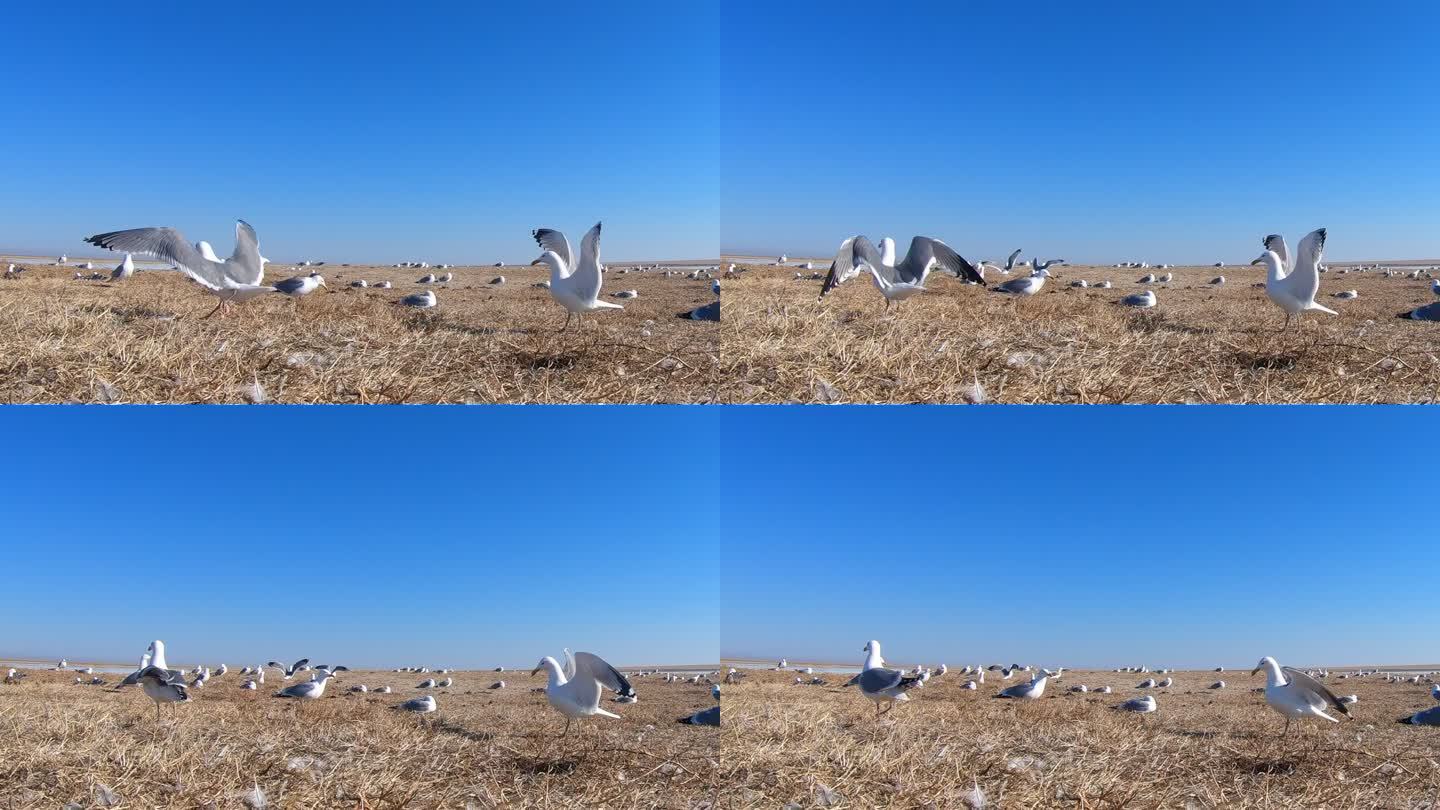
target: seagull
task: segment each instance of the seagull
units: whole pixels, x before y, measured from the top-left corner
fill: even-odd
[[[155,668],[165,672],[167,682],[183,684],[185,679],[183,671],[169,669],[166,661],[164,641],[159,640],[153,640],[141,658],[139,667],[116,686],[117,690],[126,686],[139,683],[142,676],[148,669]]]
[[[1436,296],[1440,296],[1440,279],[1436,279],[1432,281],[1431,290]]]
[[[1434,700],[1440,701],[1440,683],[1432,685],[1431,696]]]
[[[1121,710],[1139,713],[1151,713],[1157,711],[1157,704],[1155,699],[1152,695],[1147,695],[1142,697],[1128,700],[1121,704],[1116,708]]]
[[[426,679],[416,686],[417,689],[428,689],[437,687],[437,681],[433,679]]]
[[[1263,241],[1265,251],[1250,264],[1265,264],[1267,268],[1266,295],[1286,313],[1285,328],[1304,311],[1317,311],[1338,315],[1335,311],[1314,302],[1319,286],[1318,268],[1327,234],[1325,227],[1310,233],[1300,242],[1294,262],[1290,259],[1284,238],[1277,234],[1268,235]]]
[[[279,282],[274,285],[274,289],[278,292],[291,297],[297,298],[307,295],[322,286],[326,286],[324,278],[317,272],[312,272],[308,275],[292,277]]]
[[[624,309],[621,305],[599,300],[602,280],[599,262],[599,243],[602,225],[598,223],[582,238],[581,253],[578,263],[574,261],[569,242],[561,232],[543,227],[531,233],[544,252],[531,265],[545,263],[550,269],[550,296],[567,311],[567,321],[561,331],[567,330],[572,318],[583,313],[606,309]]]
[[[1209,282],[1210,285],[1219,286],[1223,286],[1226,282],[1225,276],[1221,275],[1214,278]]]
[[[190,698],[187,688],[183,683],[171,682],[170,677],[170,671],[151,665],[140,672],[137,680],[143,690],[155,703],[157,723],[160,719],[159,704],[164,703],[189,702]]]
[[[1140,284],[1149,284],[1154,283],[1158,280],[1154,274],[1147,274],[1140,279],[1135,283]]]
[[[243,683],[241,689],[255,691],[258,687],[256,680],[252,679],[246,679]]]
[[[714,706],[680,719],[678,723],[693,725],[720,726],[720,706]]]
[[[236,223],[236,248],[231,257],[221,262],[209,259],[187,241],[178,230],[171,228],[144,228],[98,234],[84,239],[88,243],[108,249],[125,251],[162,259],[173,264],[221,300],[215,309],[203,317],[207,318],[228,304],[246,301],[276,290],[272,287],[262,285],[265,260],[260,253],[256,233],[249,224],[241,220]]]
[[[1157,298],[1154,292],[1150,290],[1147,290],[1142,293],[1125,296],[1120,302],[1122,305],[1137,308],[1151,308],[1157,305]]]
[[[369,286],[367,280],[362,279],[351,282],[350,285],[353,288],[366,288]]]
[[[453,684],[453,678],[447,677],[436,684],[436,688],[450,688]]]
[[[1222,689],[1226,688],[1226,681],[1220,680],[1212,684],[1209,688],[1212,689]]]
[[[1416,713],[1407,718],[1403,718],[1398,722],[1414,725],[1440,726],[1440,706],[1436,706]]]
[[[1167,677],[1155,685],[1159,688],[1169,688],[1173,686],[1173,678]]]
[[[1009,256],[1006,262],[1004,269],[1007,274],[1015,269],[1017,257],[1021,254],[1023,249],[1015,249]]]
[[[1264,670],[1266,674],[1265,700],[1270,707],[1286,718],[1285,730],[1281,735],[1287,734],[1292,720],[1310,717],[1323,719],[1332,722],[1340,722],[1326,713],[1326,709],[1333,708],[1348,716],[1348,710],[1324,685],[1304,673],[1289,667],[1281,667],[1273,657],[1265,656],[1252,671],[1252,675]]]
[[[392,289],[392,282],[387,280],[376,283],[374,286],[379,289]]]
[[[502,689],[506,687],[506,682],[502,680],[494,683],[488,688],[493,690],[494,689]]]
[[[638,291],[633,289],[629,290],[624,290],[612,293],[612,297],[624,299],[632,299],[638,297]]]
[[[399,303],[404,306],[421,309],[434,308],[437,304],[437,298],[433,290],[428,290],[422,293],[414,294],[404,297]]]
[[[867,655],[861,672],[846,685],[857,684],[864,696],[876,703],[876,717],[893,709],[895,703],[909,700],[907,691],[920,685],[922,680],[919,676],[906,677],[902,671],[885,667],[879,641],[870,640],[862,649]],[[883,703],[885,707],[884,712],[880,709]]]
[[[448,272],[436,279],[437,283],[448,283],[452,281],[454,276],[452,272]]]
[[[1048,270],[1042,268],[1034,270],[1029,276],[1010,280],[990,288],[992,291],[1026,297],[1037,294],[1045,283],[1045,279],[1051,276]]]
[[[1358,695],[1347,695],[1345,696],[1341,696],[1337,699],[1340,703],[1349,706],[1359,702]]]
[[[1029,700],[1038,699],[1042,697],[1049,676],[1042,671],[1028,682],[1008,687],[1001,692],[995,697],[1002,698],[1009,698]]]
[[[268,662],[267,666],[280,670],[285,680],[289,680],[296,674],[309,668],[309,658],[302,658],[289,667],[275,661]]]
[[[1140,689],[1144,689],[1155,688],[1157,685],[1155,679],[1147,679],[1138,684],[1135,688]]]
[[[435,699],[432,695],[427,695],[422,697],[409,700],[395,707],[396,709],[406,711],[418,713],[431,713],[437,711],[437,704]]]
[[[311,681],[294,684],[276,693],[275,697],[305,699],[318,699],[322,697],[328,680],[335,677],[334,673],[327,671],[319,671]]]
[[[1035,258],[1031,263],[1033,269],[1038,270],[1044,270],[1051,266],[1058,265],[1062,265],[1068,263],[1063,259],[1055,259],[1044,261],[1043,262]]]
[[[432,274],[428,274],[416,281],[417,284],[430,284],[435,283],[436,277]]]
[[[871,271],[877,287],[886,298],[888,306],[891,301],[903,300],[924,290],[923,283],[933,269],[966,281],[985,286],[982,273],[942,241],[930,237],[914,236],[905,258],[896,263],[894,240],[888,237],[881,239],[883,253],[863,236],[854,236],[843,241],[833,261],[820,293],[821,298],[836,287],[867,269]]]
[[[112,272],[110,277],[111,281],[117,281],[129,278],[134,274],[134,264],[132,254],[127,252],[122,261]]]
[[[567,675],[556,660],[549,656],[543,657],[530,674],[534,675],[544,668],[549,676],[545,691],[548,703],[568,719],[562,737],[567,736],[572,721],[587,716],[621,717],[599,707],[602,688],[617,692],[621,696],[635,695],[633,687],[621,673],[596,655],[586,652],[576,652],[572,658],[567,651],[567,665],[574,675]],[[598,239],[598,226],[591,232]]]

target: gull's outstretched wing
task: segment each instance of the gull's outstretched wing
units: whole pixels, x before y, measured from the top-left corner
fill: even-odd
[[[578,652],[574,654],[576,676],[578,680],[590,679],[622,696],[635,696],[633,687],[624,675],[596,655],[586,652]]]
[[[551,251],[557,254],[565,264],[567,273],[573,273],[575,268],[572,251],[567,239],[561,231],[545,228],[540,228],[531,233],[543,251]]]
[[[219,291],[237,286],[224,271],[224,265],[207,260],[184,237],[179,231],[172,228],[141,228],[122,231],[104,233],[89,237],[83,241],[103,248],[153,257],[172,263],[200,284],[214,291]]]
[[[236,226],[236,247],[230,259],[225,265],[226,273],[237,283],[247,285],[259,285],[263,278],[263,262],[259,249],[257,236],[252,226],[242,220],[238,220]]]
[[[581,253],[578,263],[573,266],[571,277],[575,279],[575,287],[586,300],[593,300],[599,297],[602,281],[599,259],[599,243],[602,225],[598,222],[582,239]]]
[[[861,273],[864,262],[856,253],[854,248],[855,236],[843,241],[832,263],[828,273],[822,285],[820,296],[821,300],[830,291]]]
[[[1272,234],[1265,237],[1263,241],[1263,245],[1265,249],[1276,253],[1280,260],[1282,270],[1287,274],[1291,272],[1294,266],[1289,257],[1288,248],[1283,236],[1276,234]]]
[[[1011,253],[1007,260],[1005,267],[1007,271],[1013,270],[1018,256],[1020,255],[1023,249],[1017,249]]]
[[[923,282],[925,270],[933,257],[935,263],[935,268],[951,276],[984,286],[985,281],[977,269],[942,241],[928,237],[916,236],[912,240],[909,250],[897,272],[902,281]]]
[[[1289,667],[1280,667],[1286,676],[1296,688],[1311,696],[1310,703],[1321,708],[1333,708],[1346,715],[1350,714],[1346,706],[1321,683],[1303,672]]]

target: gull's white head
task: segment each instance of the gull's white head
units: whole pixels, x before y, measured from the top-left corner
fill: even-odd
[[[1278,672],[1279,666],[1275,659],[1269,656],[1265,656],[1258,662],[1256,667],[1252,671],[1252,676],[1259,673],[1263,670],[1268,672],[1273,671]]]
[[[1051,277],[1051,273],[1047,269],[1041,268],[1039,269],[1033,270],[1031,275],[1037,277]]]
[[[309,275],[316,280],[317,286],[326,286],[326,283],[323,277],[317,272],[313,272]]]
[[[889,237],[883,237],[881,241],[882,263],[893,266],[896,260],[896,244],[894,239]]]
[[[552,676],[557,676],[562,672],[557,660],[550,656],[545,656],[538,662],[536,667],[532,670],[531,675],[538,674],[543,668]]]
[[[554,251],[545,251],[542,255],[535,260],[531,262],[531,266],[542,264],[547,264],[552,272],[561,272],[565,265],[563,260]]]

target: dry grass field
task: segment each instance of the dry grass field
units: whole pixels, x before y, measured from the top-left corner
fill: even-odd
[[[388,672],[351,672],[330,683],[324,698],[303,703],[271,696],[284,683],[276,676],[254,693],[238,688],[242,680],[234,671],[193,692],[192,703],[164,706],[157,726],[153,704],[137,686],[117,692],[103,686],[74,685],[74,673],[35,671],[19,685],[0,685],[0,808],[178,807],[259,808],[251,792],[258,788],[269,808],[707,807],[716,806],[719,729],[677,724],[677,719],[714,704],[707,685],[669,684],[650,677],[633,680],[641,700],[633,704],[602,704],[624,718],[578,722],[563,740],[564,719],[533,688],[544,686],[544,674],[459,672],[453,689],[414,690],[423,676]],[[424,717],[389,708],[427,692],[436,695],[438,711]],[[358,683],[393,686],[394,694],[353,694],[345,690]],[[486,688],[503,677],[506,689]]]
[[[840,688],[850,675],[825,675],[827,686],[794,685],[794,673],[754,670],[739,684],[724,688],[721,780],[740,807],[970,807],[976,786],[992,808],[1218,808],[1223,807],[1440,808],[1440,729],[1398,724],[1398,719],[1435,704],[1427,685],[1389,684],[1377,678],[1334,681],[1336,694],[1358,694],[1359,702],[1349,707],[1354,719],[1339,725],[1292,727],[1290,740],[1279,739],[1284,722],[1252,689],[1264,686],[1264,678],[1248,672],[1175,672],[1173,689],[1136,690],[1144,675],[1076,671],[1048,684],[1044,698],[1024,703],[993,698],[1007,684],[993,674],[976,692],[960,688],[965,680],[953,671],[910,693],[911,700],[877,721],[874,705],[854,688]],[[1110,708],[1146,693],[1156,696],[1159,711],[1143,716]],[[1113,695],[1068,693],[1069,686],[1112,686]],[[1227,680],[1226,690],[1207,689],[1218,677]]]
[[[1253,285],[1265,279],[1262,267],[1181,267],[1170,285],[1135,284],[1148,270],[1059,266],[1038,295],[1018,300],[934,273],[926,282],[928,291],[887,310],[869,277],[856,277],[817,303],[820,280],[794,280],[795,267],[740,265],[751,269],[725,281],[721,371],[727,402],[962,403],[1408,403],[1440,400],[1440,324],[1400,320],[1396,315],[1435,300],[1427,281],[1369,273],[1322,274],[1319,301],[1340,315],[1307,314],[1301,327],[1281,333],[1284,315]],[[1132,310],[1114,302],[1149,287],[1160,300],[1154,310]],[[1092,284],[1109,278],[1113,289],[1072,289],[1069,283],[1082,279]],[[1353,289],[1360,295],[1351,301],[1332,298],[1334,292]],[[1218,288],[1207,283],[1222,272],[1228,283]],[[830,261],[814,263],[823,274]]]
[[[204,317],[217,300],[178,272],[150,271],[119,283],[72,280],[74,269],[30,263],[18,279],[0,279],[0,402],[242,403],[259,400],[281,403],[685,403],[714,401],[719,397],[718,358],[719,323],[677,317],[714,301],[709,282],[649,273],[607,274],[603,294],[634,288],[640,297],[621,301],[625,310],[600,313],[562,334],[566,313],[535,283],[549,277],[543,267],[454,267],[455,282],[434,286],[440,304],[431,311],[415,311],[393,303],[425,288],[414,282],[428,271],[339,265],[320,267],[328,286],[298,301],[277,294],[237,306],[226,316]],[[394,289],[353,289],[350,282],[391,280]],[[271,265],[265,279],[270,283],[300,272]],[[507,277],[504,286],[487,283],[498,275]]]

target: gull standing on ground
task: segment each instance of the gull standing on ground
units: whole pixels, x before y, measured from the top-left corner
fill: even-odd
[[[532,235],[544,253],[530,264],[546,264],[550,270],[550,294],[555,301],[567,310],[567,321],[561,331],[568,329],[571,319],[583,313],[606,309],[623,309],[623,306],[600,300],[602,278],[599,260],[599,243],[602,225],[598,223],[582,238],[581,253],[578,263],[574,261],[569,242],[560,231],[544,228],[534,230]]]
[[[1290,259],[1287,246],[1282,236],[1275,234],[1265,237],[1263,243],[1265,250],[1252,264],[1265,264],[1267,269],[1266,295],[1286,313],[1285,328],[1304,311],[1318,311],[1334,315],[1339,313],[1314,302],[1319,286],[1319,266],[1327,234],[1325,227],[1310,233],[1300,242],[1294,262]]]
[[[122,261],[112,272],[110,277],[111,281],[117,281],[130,278],[134,273],[134,265],[133,258],[131,253],[126,253]]]
[[[303,699],[307,700],[318,699],[322,697],[328,680],[336,676],[333,672],[326,671],[319,671],[311,681],[294,684],[276,693],[275,697]]]
[[[1029,682],[1012,686],[1005,689],[995,697],[1002,698],[1010,698],[1028,700],[1038,699],[1042,697],[1049,676],[1042,671]]]
[[[601,716],[620,719],[620,716],[598,707],[603,689],[609,689],[623,697],[635,695],[632,685],[620,672],[596,655],[586,652],[577,652],[572,657],[567,654],[567,663],[572,663],[573,675],[567,676],[559,663],[553,657],[545,656],[532,671],[533,675],[544,669],[549,677],[545,690],[547,701],[568,719],[562,737],[567,736],[571,723],[576,719],[589,716]]]
[[[252,299],[275,291],[274,287],[261,285],[266,261],[260,254],[256,233],[249,224],[241,220],[236,223],[236,247],[231,257],[222,261],[207,259],[174,228],[156,227],[103,233],[84,239],[88,243],[104,248],[149,256],[168,261],[220,299],[215,309],[203,317],[209,317],[227,305]]]
[[[160,718],[159,704],[164,703],[189,702],[190,698],[188,691],[183,682],[178,683],[170,681],[170,671],[152,665],[139,673],[137,680],[143,690],[155,703],[157,723]]]
[[[1264,670],[1266,674],[1265,700],[1270,707],[1287,719],[1283,735],[1287,734],[1292,720],[1306,718],[1317,718],[1339,723],[1338,719],[1327,714],[1325,709],[1332,708],[1348,716],[1348,710],[1324,685],[1304,673],[1289,667],[1281,667],[1273,657],[1265,656],[1252,671],[1252,675]]]
[[[326,286],[324,278],[316,271],[304,276],[297,276],[289,278],[275,284],[274,289],[278,292],[296,299],[309,294],[320,287]]]
[[[970,283],[985,285],[983,275],[972,265],[942,241],[929,237],[915,235],[904,258],[897,262],[895,258],[895,241],[888,237],[882,239],[883,253],[861,235],[843,241],[822,287],[820,297],[869,268],[877,287],[886,298],[888,308],[890,301],[903,300],[925,290],[924,283],[930,272],[937,270]]]
[[[858,685],[863,695],[875,703],[877,717],[891,710],[895,703],[910,700],[905,693],[910,689],[919,686],[921,682],[921,677],[905,677],[903,671],[885,667],[879,641],[871,640],[862,649],[867,655],[862,671],[850,682]],[[883,703],[885,707],[884,712],[880,709]]]
[[[1029,276],[1010,280],[990,288],[993,291],[1023,297],[1027,297],[1038,293],[1044,285],[1045,279],[1051,276],[1048,270],[1041,268],[1032,271]]]

